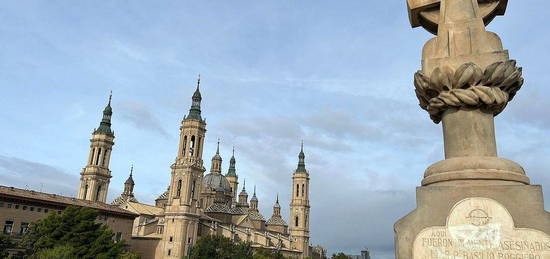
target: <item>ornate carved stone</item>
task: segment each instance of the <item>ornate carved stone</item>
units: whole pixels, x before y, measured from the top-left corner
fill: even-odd
[[[467,63],[462,65],[455,71],[451,68],[447,66],[441,68],[437,68],[432,72],[430,78],[421,71],[416,72],[414,80],[415,91],[420,103],[420,107],[428,112],[432,120],[436,123],[440,122],[445,111],[450,108],[478,108],[492,112],[495,116],[502,112],[508,102],[512,100],[516,93],[521,87],[523,83],[522,72],[522,68],[516,66],[516,60],[511,60],[503,62],[496,62],[489,66],[483,72],[480,67],[473,63]]]

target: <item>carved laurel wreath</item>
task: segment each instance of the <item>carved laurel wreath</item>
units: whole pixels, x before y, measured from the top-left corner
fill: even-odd
[[[522,71],[522,67],[516,67],[516,60],[510,60],[503,62],[496,62],[487,67],[484,72],[480,67],[473,63],[467,63],[462,65],[455,71],[448,67],[437,68],[432,72],[431,77],[427,77],[422,71],[418,71],[415,75],[414,85],[416,94],[420,102],[420,107],[428,112],[432,120],[437,124],[441,121],[444,111],[450,108],[478,108],[492,111],[495,116],[502,112],[508,103],[512,99],[523,84]]]

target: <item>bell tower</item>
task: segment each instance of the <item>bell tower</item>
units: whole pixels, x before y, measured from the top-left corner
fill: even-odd
[[[180,137],[178,153],[174,162],[171,167],[171,178],[167,204],[165,210],[165,225],[161,243],[158,250],[156,258],[181,258],[188,255],[191,248],[196,241],[199,224],[200,210],[198,201],[202,184],[202,178],[205,171],[202,158],[203,146],[206,130],[206,122],[201,116],[200,104],[202,99],[199,88],[200,84],[200,75],[199,77],[196,90],[193,95],[192,100],[192,104],[188,114],[183,119],[180,128]]]
[[[305,155],[303,151],[303,141],[301,145],[301,150],[299,154],[299,162],[297,168],[293,174],[292,180],[293,184],[291,201],[290,206],[290,234],[294,242],[291,247],[303,252],[301,258],[309,256],[309,216],[310,212],[309,195],[309,174],[305,167]]]
[[[236,173],[236,169],[235,167],[236,163],[235,154],[235,150],[233,146],[233,151],[232,156],[230,159],[230,163],[228,171],[226,175],[225,175],[230,184],[232,195],[232,206],[236,206],[237,200],[237,196],[238,180],[238,176]]]
[[[111,121],[112,111],[111,104],[112,94],[110,94],[108,103],[103,112],[103,117],[98,128],[93,131],[90,141],[91,142],[89,155],[86,166],[83,169],[81,173],[80,184],[78,195],[79,199],[102,202],[105,203],[111,176],[111,172],[109,169],[109,165],[112,148],[114,144],[114,133],[111,129]]]

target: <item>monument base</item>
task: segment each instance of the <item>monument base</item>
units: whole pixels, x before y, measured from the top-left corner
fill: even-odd
[[[417,187],[417,208],[394,224],[396,259],[463,258],[495,259],[500,258],[510,259],[517,258],[550,259],[550,213],[544,210],[542,188],[538,185],[496,185],[494,186],[431,186]]]

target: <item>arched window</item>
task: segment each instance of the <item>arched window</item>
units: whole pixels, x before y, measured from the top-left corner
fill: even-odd
[[[295,216],[295,226],[298,227],[299,225],[299,217],[297,216]]]
[[[102,159],[101,166],[105,166],[105,161],[107,157],[108,151],[109,150],[106,150],[103,155]]]
[[[95,199],[95,201],[99,201],[101,192],[101,189],[102,187],[100,183],[97,188]]]
[[[95,165],[98,165],[100,160],[100,156],[102,152],[102,149],[100,148],[99,147],[95,162]]]
[[[200,136],[198,139],[196,151],[196,156],[198,157],[200,153],[201,143],[202,138]]]
[[[180,197],[182,184],[182,180],[178,180],[177,189],[176,197]]]
[[[299,195],[299,184],[297,184],[296,193],[296,197],[300,196]]]
[[[83,198],[84,199],[88,198],[87,197],[87,194],[89,186],[90,185],[86,184],[85,187]]]
[[[91,165],[93,164],[93,161],[96,149],[94,148],[92,148],[91,152],[90,150],[91,153],[89,157],[89,159],[88,164]]]
[[[182,151],[181,151],[183,156],[185,156],[186,149],[187,143],[187,136],[184,136]]]
[[[195,136],[191,136],[190,143],[189,152],[189,156],[192,157],[194,153],[195,143]]]
[[[302,185],[302,197],[303,197],[305,193],[305,188],[303,183]]]
[[[196,180],[193,180],[191,188],[191,199],[194,199],[195,189]]]

